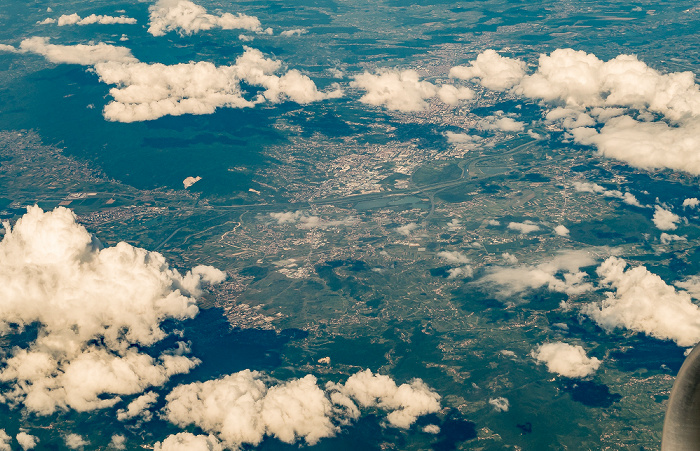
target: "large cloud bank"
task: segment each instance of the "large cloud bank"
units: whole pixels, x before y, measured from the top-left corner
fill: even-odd
[[[664,74],[650,67],[632,55],[620,55],[610,61],[602,61],[593,54],[569,49],[558,49],[549,54],[540,55],[538,67],[534,73],[526,74],[522,61],[501,56],[492,50],[485,51],[467,66],[457,66],[449,73],[454,78],[477,79],[480,84],[493,90],[509,90],[515,94],[560,105],[564,104],[570,111],[589,111],[603,126],[600,132],[591,126],[596,122],[588,115],[584,115],[585,122],[564,117],[564,125],[570,129],[575,141],[581,144],[595,146],[602,155],[621,160],[640,168],[667,168],[700,174],[699,136],[700,124],[700,90],[691,71]],[[661,120],[648,122],[654,115],[660,116]],[[635,112],[641,112],[638,118],[634,118]]]
[[[426,100],[437,96],[445,103],[455,105],[461,100],[469,100],[475,96],[471,89],[464,87],[459,88],[452,85],[443,85],[439,88],[430,82],[420,80],[418,73],[413,70],[385,70],[374,74],[366,72],[355,76],[350,85],[356,88],[360,88],[366,92],[359,100],[364,103],[377,106],[383,106],[389,109],[404,112],[408,112],[424,110],[428,105]]]
[[[600,360],[594,357],[588,358],[585,351],[582,346],[576,346],[561,342],[553,342],[544,344],[532,351],[531,356],[539,363],[544,363],[547,367],[548,371],[569,378],[583,378],[592,375],[599,367],[601,363]]]
[[[245,444],[257,445],[268,435],[287,443],[294,443],[301,440],[312,446],[322,438],[334,436],[342,426],[360,417],[360,408],[377,408],[388,412],[387,421],[389,425],[400,428],[409,428],[420,415],[437,412],[440,408],[440,396],[431,390],[420,380],[398,386],[390,377],[373,373],[368,370],[353,375],[344,383],[328,383],[324,389],[318,386],[316,378],[311,375],[274,385],[259,372],[245,370],[219,379],[177,386],[167,397],[163,417],[181,428],[193,425],[210,435],[177,434],[156,445],[156,449],[170,450],[189,442],[196,449],[219,449],[219,440],[225,448],[237,449]]]
[[[616,257],[609,257],[597,270],[602,284],[615,290],[607,292],[607,298],[600,303],[592,303],[583,307],[581,311],[595,321],[599,326],[608,331],[612,331],[617,328],[627,329],[661,339],[674,341],[680,346],[692,346],[700,341],[700,309],[692,301],[689,293],[666,284],[659,276],[652,273],[642,266],[626,269],[627,264],[624,260]]]
[[[341,96],[342,92],[338,90],[326,93],[318,91],[313,81],[296,70],[291,70],[280,76],[274,74],[281,68],[282,62],[266,58],[259,50],[246,48],[245,53],[237,58],[235,64],[227,66],[217,66],[208,62],[187,63],[172,65],[140,63],[105,62],[95,65],[94,70],[104,83],[118,85],[109,91],[114,99],[104,109],[105,118],[112,121],[129,122],[151,120],[167,115],[198,114],[210,114],[220,107],[240,108],[253,106],[264,101],[279,102],[286,99],[303,104]],[[243,81],[253,86],[264,88],[254,99],[245,99],[239,84]]]
[[[159,0],[149,8],[150,14],[150,21],[148,32],[154,36],[162,36],[171,31],[176,31],[181,35],[190,35],[197,32],[214,28],[229,29],[240,29],[258,32],[262,32],[261,23],[257,17],[240,14],[225,13],[219,16],[208,14],[206,9],[188,0]]]
[[[30,327],[36,328],[36,337],[24,347],[15,347],[6,354],[0,374],[0,380],[9,388],[1,394],[0,400],[11,405],[21,404],[29,411],[44,415],[66,408],[85,411],[109,407],[120,401],[120,396],[138,394],[150,386],[161,386],[174,374],[185,373],[198,363],[196,359],[175,351],[165,351],[154,357],[142,351],[162,340],[166,335],[160,324],[166,320],[183,320],[197,315],[196,297],[201,295],[203,283],[218,283],[224,279],[224,273],[212,267],[199,266],[184,275],[170,268],[161,255],[123,243],[105,249],[76,221],[72,212],[64,207],[45,213],[38,207],[31,207],[12,229],[5,223],[6,234],[0,244],[0,330],[7,337]]]

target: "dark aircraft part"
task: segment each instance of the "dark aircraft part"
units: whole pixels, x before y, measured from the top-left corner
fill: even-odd
[[[695,451],[700,450],[700,345],[697,345],[688,356],[682,366],[675,380],[668,403],[664,424],[661,451]]]

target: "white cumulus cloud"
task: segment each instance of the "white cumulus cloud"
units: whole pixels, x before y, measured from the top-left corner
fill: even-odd
[[[495,411],[500,412],[507,412],[509,409],[510,405],[509,400],[503,397],[499,397],[497,398],[493,398],[489,399],[489,404],[493,407]]]
[[[49,44],[48,38],[42,37],[32,37],[22,41],[17,52],[38,54],[44,56],[48,61],[59,64],[76,64],[89,66],[108,61],[125,63],[137,61],[128,48],[101,43],[95,44],[61,45]]]
[[[387,376],[373,374],[368,370],[353,375],[344,383],[328,383],[324,389],[320,388],[315,377],[311,375],[276,384],[262,374],[254,371],[245,370],[219,379],[177,386],[167,397],[163,417],[172,423],[181,427],[192,425],[213,436],[228,448],[237,449],[243,444],[257,445],[268,435],[290,444],[302,440],[312,446],[322,438],[334,436],[343,425],[359,418],[361,408],[377,408],[388,412],[387,419],[390,426],[408,428],[421,415],[438,411],[440,396],[431,390],[420,379],[399,386]],[[166,442],[203,443],[211,437],[179,434],[168,439],[161,445],[163,450],[184,448],[165,448]]]
[[[124,63],[113,61],[96,64],[94,70],[102,82],[117,86],[109,91],[114,100],[106,105],[104,111],[105,118],[112,121],[129,122],[151,120],[167,115],[198,114],[211,114],[219,107],[241,108],[253,106],[264,101],[279,102],[287,99],[302,104],[341,96],[342,92],[338,89],[327,93],[319,92],[311,79],[295,70],[291,70],[280,76],[275,75],[283,63],[265,57],[259,50],[246,48],[245,53],[238,57],[235,64],[226,66],[216,66],[210,62],[183,63],[174,65],[150,64],[140,62]],[[265,89],[257,97],[249,100],[244,98],[240,85],[241,81]]]
[[[74,25],[106,24],[136,24],[137,22],[135,18],[120,16],[98,15],[94,14],[84,17],[80,16],[76,13],[68,15],[62,15],[58,18],[57,23],[58,26]]]
[[[26,451],[35,448],[39,440],[36,436],[31,435],[25,432],[20,432],[16,435],[16,439],[22,450]]]
[[[519,83],[521,79],[525,76],[525,63],[521,61],[501,56],[493,50],[489,49],[478,55],[475,61],[473,61],[467,66],[457,66],[452,68],[449,73],[450,78],[457,78],[467,80],[478,78],[481,85],[487,88],[495,90],[503,90],[508,89]]]
[[[689,293],[667,284],[657,275],[650,272],[643,266],[626,269],[627,264],[624,260],[616,257],[609,257],[596,271],[601,279],[601,284],[612,288],[602,302],[588,304],[580,310],[606,331],[612,331],[618,327],[645,334],[655,338],[674,341],[680,346],[691,346],[700,341],[700,309],[692,301]]]
[[[6,222],[6,232],[0,245],[0,334],[14,334],[29,326],[37,327],[37,337],[24,348],[15,348],[4,355],[0,378],[8,387],[0,399],[11,405],[21,404],[29,411],[44,415],[66,408],[85,411],[109,407],[119,402],[122,395],[138,394],[148,387],[162,385],[174,374],[187,372],[199,361],[190,357],[166,350],[155,358],[139,350],[157,343],[167,335],[160,325],[166,319],[183,320],[197,315],[196,297],[202,295],[202,283],[220,283],[226,275],[213,267],[199,266],[184,275],[170,268],[162,255],[122,243],[104,249],[82,226],[77,224],[73,213],[64,207],[46,213],[38,207],[31,207],[12,229]]]
[[[665,209],[657,204],[655,207],[655,212],[652,219],[653,222],[656,227],[661,230],[675,230],[677,227],[676,223],[680,222],[681,218],[677,215],[670,211]]]
[[[206,9],[188,0],[158,0],[155,4],[149,7],[150,15],[148,32],[154,36],[162,36],[171,31],[176,31],[181,35],[187,35],[216,28],[227,29],[242,29],[255,32],[263,32],[259,18],[239,13],[237,14],[225,13],[219,16],[206,13]]]
[[[522,234],[528,234],[540,230],[540,227],[532,222],[533,221],[526,221],[522,223],[516,222],[510,222],[508,225],[508,229],[520,232]]]
[[[587,357],[585,350],[580,346],[576,346],[561,342],[544,343],[530,353],[537,362],[546,364],[548,371],[569,378],[583,378],[594,374],[601,364],[600,360],[594,357]]]

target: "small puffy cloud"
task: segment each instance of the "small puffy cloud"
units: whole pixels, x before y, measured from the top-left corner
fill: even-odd
[[[126,438],[124,435],[118,434],[113,434],[109,446],[109,448],[113,449],[120,450],[126,449]]]
[[[437,254],[438,258],[439,257],[450,263],[465,264],[470,262],[470,259],[464,254],[460,252],[456,251],[442,251]]]
[[[576,346],[561,342],[553,342],[544,344],[531,352],[531,355],[537,362],[546,364],[548,371],[569,378],[584,378],[595,373],[601,364],[600,360],[594,357],[588,358],[585,351],[582,346]]]
[[[562,236],[569,236],[570,230],[564,226],[563,225],[559,225],[554,228],[554,231],[557,235]]]
[[[208,62],[184,63],[169,66],[157,63],[151,64],[138,62],[124,63],[114,61],[96,64],[94,70],[102,82],[117,86],[109,91],[114,100],[104,107],[104,117],[110,121],[129,122],[151,120],[168,115],[199,114],[210,114],[220,107],[240,108],[251,107],[264,101],[279,102],[287,99],[302,104],[341,96],[342,92],[338,90],[326,93],[318,91],[313,81],[296,70],[291,70],[280,76],[273,74],[281,68],[281,62],[265,58],[260,51],[246,47],[244,54],[238,57],[234,65],[218,66]],[[244,98],[240,85],[241,81],[265,89],[256,98],[249,100]]]
[[[140,416],[144,421],[150,421],[152,418],[152,413],[148,409],[154,404],[155,404],[158,398],[158,394],[154,392],[148,392],[138,397],[128,404],[127,409],[121,409],[117,411],[117,417],[118,421],[127,421]]]
[[[58,18],[57,23],[58,26],[75,25],[104,24],[136,24],[137,22],[135,18],[123,16],[117,16],[119,17],[104,15],[98,15],[92,14],[83,18],[76,13],[69,15],[63,15]]]
[[[16,439],[22,450],[26,451],[35,448],[39,440],[36,436],[31,435],[25,432],[19,432],[16,437]]]
[[[540,227],[531,221],[526,221],[522,223],[516,222],[510,222],[508,225],[508,229],[516,231],[522,234],[528,234],[540,230]]]
[[[397,233],[401,234],[402,235],[407,236],[411,235],[412,232],[418,228],[417,224],[412,222],[401,226],[396,229]]]
[[[452,268],[448,270],[448,279],[463,278],[472,277],[474,272],[473,267],[466,265],[464,266]]]
[[[579,269],[592,265],[596,262],[589,252],[581,251],[566,251],[560,253],[549,261],[534,266],[522,265],[515,267],[493,267],[488,270],[486,275],[479,279],[476,283],[483,285],[494,285],[498,287],[496,295],[499,299],[506,300],[529,290],[545,286],[549,291],[561,292],[571,295],[581,294],[592,290],[593,286],[587,281],[587,274]]]
[[[460,101],[465,100],[470,100],[474,98],[475,94],[470,88],[466,87],[458,87],[451,85],[445,84],[440,87],[437,92],[438,98],[444,103],[450,105],[457,105]]]
[[[285,212],[269,213],[270,217],[274,219],[279,224],[292,224],[297,223],[297,227],[300,229],[312,229],[319,228],[323,229],[331,227],[352,225],[357,222],[355,218],[350,218],[339,220],[326,220],[314,215],[308,215],[300,211],[296,211],[294,212]]]
[[[659,238],[662,244],[667,245],[675,241],[687,241],[687,238],[685,236],[681,236],[673,234],[669,234],[664,232],[665,233],[661,233],[660,238]]]
[[[654,214],[652,220],[655,226],[660,230],[674,230],[677,228],[676,224],[682,219],[677,215],[670,211],[665,209],[658,205],[656,205]]]
[[[479,122],[480,127],[486,130],[499,130],[507,132],[518,132],[524,130],[524,123],[515,120],[509,117],[500,117],[490,116]]]
[[[78,434],[71,433],[64,436],[65,446],[71,449],[83,449],[85,446],[91,444]]]
[[[386,70],[373,74],[367,72],[355,76],[350,85],[355,88],[359,88],[367,92],[359,100],[364,103],[377,106],[384,106],[388,109],[405,112],[420,111],[427,107],[426,99],[432,98],[437,94],[438,90],[432,83],[420,80],[417,72],[413,70]]]
[[[476,142],[481,141],[481,137],[477,135],[469,135],[465,133],[457,133],[449,131],[446,131],[445,134],[449,143],[454,144],[468,144]]]
[[[691,208],[697,208],[698,205],[700,205],[700,201],[696,198],[686,198],[688,199],[684,199],[682,206],[684,207]]]
[[[216,28],[227,29],[242,29],[255,32],[264,32],[260,22],[257,17],[240,14],[225,13],[219,16],[208,14],[206,9],[188,0],[158,0],[155,4],[149,7],[150,17],[148,32],[154,36],[162,36],[171,31],[176,31],[183,36]]]
[[[423,427],[422,430],[425,433],[432,434],[434,435],[439,434],[441,429],[438,425],[431,424]]]
[[[501,256],[504,261],[509,264],[516,264],[518,261],[517,257],[509,253],[506,252],[501,255]]]
[[[220,283],[226,275],[213,267],[199,266],[184,275],[170,268],[162,255],[122,243],[105,248],[80,225],[70,210],[60,207],[51,212],[44,212],[38,207],[30,207],[12,228],[5,223],[5,233],[0,245],[0,331],[5,336],[18,333],[31,324],[37,326],[36,336],[26,347],[13,349],[3,356],[0,380],[6,385],[2,400],[12,406],[20,404],[28,411],[41,415],[50,415],[58,409],[88,411],[114,406],[124,396],[140,393],[149,386],[161,386],[173,375],[187,372],[198,363],[197,359],[166,350],[153,356],[144,351],[167,336],[161,325],[165,320],[182,320],[194,317],[198,312],[195,298],[201,295],[204,283]]]
[[[212,435],[197,435],[187,432],[182,432],[167,437],[163,442],[157,442],[154,446],[154,451],[223,451],[225,447]]]
[[[279,35],[287,37],[293,36],[297,36],[302,35],[308,33],[308,30],[304,28],[300,28],[298,29],[294,29],[282,31]]]
[[[576,181],[572,183],[575,191],[580,192],[596,193],[606,197],[616,198],[621,200],[626,204],[639,207],[644,207],[633,194],[627,192],[623,193],[618,190],[609,190],[595,183],[581,182]]]
[[[602,328],[609,332],[617,328],[622,328],[642,333],[658,339],[671,340],[684,347],[691,346],[700,341],[700,309],[692,301],[689,293],[666,284],[659,276],[650,272],[643,266],[626,269],[627,264],[624,260],[616,257],[609,257],[596,271],[601,279],[601,284],[612,288],[602,302],[588,304],[581,309],[582,313],[588,316]]]
[[[35,53],[43,56],[49,61],[54,63],[63,64],[93,65],[109,61],[125,63],[138,61],[133,56],[128,48],[110,45],[102,43],[94,44],[81,44],[69,46],[49,44],[48,38],[40,37],[34,37],[23,40],[20,44],[19,51],[25,53]]]
[[[489,399],[489,404],[493,407],[495,411],[500,412],[507,412],[509,409],[510,405],[508,399],[507,399],[503,397],[499,397],[497,398],[493,398]]]
[[[452,68],[449,73],[449,77],[467,80],[478,78],[481,85],[489,89],[498,90],[505,90],[510,88],[519,83],[525,75],[525,63],[521,61],[501,56],[493,50],[489,49],[478,55],[475,61],[470,62],[469,66],[457,66]]]
[[[193,185],[200,180],[201,180],[201,176],[192,177],[194,176],[189,176],[183,180],[183,184],[185,189],[186,189]]]
[[[276,220],[278,224],[282,224],[293,223],[297,222],[300,217],[304,214],[300,211],[296,211],[294,212],[280,212],[270,213],[269,216]]]

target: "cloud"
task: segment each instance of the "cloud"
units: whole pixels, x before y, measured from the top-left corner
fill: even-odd
[[[83,439],[79,434],[71,433],[65,436],[64,439],[66,446],[71,449],[81,449],[90,444],[90,443]]]
[[[474,269],[468,265],[459,267],[451,268],[448,271],[448,279],[462,278],[473,277]]]
[[[201,179],[200,175],[196,177],[190,176],[183,180],[183,185],[185,189],[186,189],[193,185]]]
[[[446,131],[445,134],[449,143],[454,144],[467,144],[477,142],[482,139],[479,135],[470,135],[463,133],[455,133],[450,131]]]
[[[350,86],[365,90],[366,94],[361,97],[360,101],[367,104],[378,106],[384,106],[389,109],[405,112],[420,111],[427,107],[426,99],[431,98],[437,94],[437,89],[431,82],[419,81],[418,73],[413,70],[386,70],[375,75],[367,72],[355,76]]]
[[[413,70],[381,70],[374,74],[367,72],[355,76],[349,86],[361,89],[366,92],[359,100],[363,103],[376,106],[383,106],[390,110],[405,112],[423,111],[428,105],[427,100],[436,96],[443,102],[450,105],[456,105],[462,100],[468,100],[474,97],[473,91],[466,87],[456,87],[452,85],[443,85],[439,88],[430,82],[420,81],[418,73]]]
[[[697,208],[698,205],[700,205],[700,201],[696,198],[688,198],[683,201],[682,207],[695,208]]]
[[[16,439],[22,450],[26,451],[35,448],[38,442],[39,441],[37,437],[24,432],[20,432],[16,435]]]
[[[557,235],[562,236],[569,236],[570,230],[564,226],[563,225],[559,225],[554,228],[554,231]]]
[[[108,448],[120,450],[126,449],[126,438],[124,435],[118,434],[113,434],[110,443]]]
[[[293,212],[278,212],[268,214],[280,225],[297,223],[297,227],[300,229],[309,229],[320,228],[324,229],[330,227],[345,225],[351,225],[356,224],[356,220],[352,218],[348,218],[340,220],[324,220],[318,216],[308,215],[300,211]]]
[[[162,442],[155,443],[154,451],[223,451],[223,447],[219,441],[213,436],[197,435],[187,432],[182,432],[168,437]]]
[[[91,65],[109,61],[115,62],[126,63],[138,61],[133,56],[128,48],[110,45],[102,43],[85,45],[81,44],[69,46],[49,44],[48,38],[40,37],[34,37],[23,40],[20,45],[18,52],[27,53],[34,53],[44,56],[48,61],[59,64],[68,64]]]
[[[516,95],[566,106],[551,110],[547,117],[550,121],[561,120],[579,144],[595,146],[601,155],[624,161],[633,166],[644,169],[665,168],[700,174],[700,160],[695,151],[700,145],[700,89],[695,82],[695,75],[689,71],[664,74],[648,66],[631,55],[620,55],[608,61],[602,61],[594,55],[570,49],[558,49],[549,54],[540,54],[537,70],[529,75],[524,73],[524,62],[498,56],[492,49],[480,54],[470,67],[454,67],[450,74],[462,74],[462,78],[479,78],[482,85],[491,89],[509,90]],[[495,73],[507,74],[499,83],[487,73],[491,67]],[[599,131],[593,128],[593,117],[606,125]],[[654,114],[662,116],[661,120],[654,121]],[[640,122],[628,114],[636,113]]]
[[[308,30],[304,28],[301,28],[297,29],[285,30],[280,33],[281,36],[289,37],[302,35],[308,33]]]
[[[586,281],[588,275],[579,268],[593,265],[596,261],[587,251],[563,251],[549,261],[534,266],[522,265],[515,267],[506,267],[496,266],[489,269],[485,275],[475,283],[483,285],[495,285],[499,287],[496,293],[497,298],[504,300],[523,293],[528,290],[539,288],[544,286],[551,291],[561,292],[571,295],[581,294],[593,289],[593,285]]]
[[[681,236],[673,234],[661,233],[660,238],[661,243],[665,245],[667,245],[674,241],[687,241],[687,239],[685,236]]]
[[[246,47],[244,54],[238,57],[234,65],[218,66],[208,62],[185,63],[173,65],[149,64],[140,62],[124,63],[112,61],[96,64],[94,70],[103,83],[118,85],[109,91],[114,100],[104,107],[104,117],[110,121],[129,122],[151,120],[168,115],[199,114],[210,114],[220,107],[240,108],[249,107],[265,101],[276,103],[287,99],[302,104],[341,96],[342,92],[338,90],[326,93],[318,91],[313,81],[296,70],[290,70],[281,76],[273,75],[281,68],[281,62],[266,58],[259,50]],[[244,98],[240,85],[241,81],[264,89],[256,98],[249,100]]]
[[[515,120],[509,117],[504,117],[488,116],[479,122],[480,127],[485,130],[499,130],[509,132],[518,132],[524,130],[524,123]]]
[[[493,398],[489,399],[489,404],[493,406],[494,410],[497,412],[507,412],[509,409],[510,405],[508,399],[507,399],[503,397],[499,397],[497,398]]]
[[[6,433],[4,429],[0,429],[0,451],[11,451],[12,449],[10,444],[11,442],[11,437]]]
[[[137,19],[124,16],[117,16],[119,17],[104,15],[98,15],[92,14],[83,18],[76,13],[69,15],[62,15],[57,19],[57,26],[76,25],[103,24],[137,24]],[[54,19],[48,19],[39,23],[53,23]]]
[[[323,391],[317,384],[316,378],[311,375],[273,385],[270,379],[255,371],[246,370],[214,380],[177,386],[167,397],[163,417],[175,425],[182,427],[193,425],[220,440],[225,447],[237,449],[244,444],[257,445],[268,435],[290,444],[302,440],[312,446],[322,438],[334,436],[340,430],[338,424],[346,424],[360,417],[360,411],[355,401],[362,407],[373,407],[388,411],[387,420],[393,427],[408,428],[421,415],[439,410],[439,395],[433,392],[420,380],[398,386],[388,376],[374,375],[369,370],[352,375],[344,384],[329,382]],[[201,442],[204,436],[180,435],[180,440]]]
[[[530,221],[526,221],[522,223],[516,222],[510,222],[508,225],[508,229],[517,231],[523,234],[528,234],[540,230],[540,227]]]
[[[670,125],[664,122],[640,122],[627,115],[623,115],[610,119],[599,132],[592,128],[579,128],[571,131],[575,141],[580,144],[595,146],[601,155],[623,161],[637,168],[648,169],[667,168],[691,173],[696,175],[700,174],[700,158],[697,154],[697,149],[700,145],[700,119],[689,119],[678,125]]]
[[[600,194],[605,197],[617,198],[629,205],[640,207],[644,207],[633,194],[627,192],[623,193],[618,190],[609,190],[595,183],[583,182],[574,181],[573,184],[575,191],[580,192],[586,192]]]
[[[444,103],[450,105],[457,105],[460,101],[465,100],[470,100],[474,98],[475,94],[470,88],[466,87],[458,87],[451,85],[445,84],[440,87],[437,92],[438,98]]]
[[[442,251],[437,254],[438,258],[439,257],[450,263],[465,264],[470,262],[470,259],[464,254],[460,252],[456,251]]]
[[[144,421],[150,421],[152,418],[152,414],[148,409],[154,404],[155,404],[158,398],[158,394],[154,392],[148,392],[136,398],[136,399],[129,403],[126,409],[121,409],[117,411],[117,417],[118,421],[127,421],[140,416]]]
[[[369,369],[353,375],[343,384],[326,383],[326,389],[331,391],[331,399],[334,403],[342,405],[349,405],[349,399],[355,400],[361,407],[375,407],[388,411],[387,420],[391,426],[407,429],[416,421],[419,416],[437,412],[440,408],[440,396],[419,379],[415,379],[410,383],[397,386],[394,380],[387,376],[378,374],[374,375]]]
[[[700,309],[692,303],[690,294],[666,284],[659,276],[652,273],[642,266],[627,269],[625,260],[615,257],[609,257],[596,271],[601,279],[601,285],[609,287],[613,290],[606,293],[607,298],[599,303],[590,303],[582,308],[581,312],[589,317],[606,331],[611,332],[617,328],[624,328],[663,340],[672,340],[682,347],[692,346],[700,340]]]
[[[600,366],[600,360],[594,357],[588,358],[584,349],[580,346],[575,346],[561,342],[544,343],[529,354],[538,362],[546,364],[548,371],[569,378],[584,378],[593,374]]]
[[[656,205],[654,214],[652,220],[655,226],[660,230],[674,230],[677,228],[676,223],[680,222],[681,218],[677,215],[670,211],[665,209],[658,205]]]
[[[150,17],[148,32],[154,36],[162,36],[171,31],[176,31],[182,36],[216,28],[227,29],[242,29],[255,32],[263,32],[260,21],[257,17],[245,15],[240,13],[235,15],[230,13],[225,13],[219,16],[208,14],[206,9],[188,0],[158,0],[155,4],[149,7]]]
[[[478,78],[481,85],[489,89],[496,90],[505,90],[510,88],[517,84],[525,75],[525,63],[521,61],[501,56],[493,50],[487,50],[478,55],[475,61],[470,62],[469,66],[457,66],[452,68],[449,73],[449,77],[467,80]]]
[[[412,222],[401,226],[397,227],[396,231],[400,234],[405,236],[409,236],[412,232],[418,228],[418,224]]]
[[[13,228],[5,224],[6,232],[0,244],[0,332],[6,336],[18,333],[28,327],[36,328],[36,337],[23,348],[14,348],[4,356],[0,379],[8,387],[0,399],[11,406],[22,404],[26,410],[42,415],[51,414],[58,409],[88,411],[113,406],[124,396],[140,393],[149,386],[161,386],[174,374],[187,372],[199,361],[175,351],[166,351],[152,357],[143,351],[168,335],[161,327],[162,321],[192,319],[197,313],[196,298],[202,294],[204,284],[221,282],[226,275],[213,267],[199,266],[184,275],[170,268],[162,255],[122,243],[105,248],[80,225],[70,210],[60,207],[51,212],[44,212],[38,207],[29,207]]]

